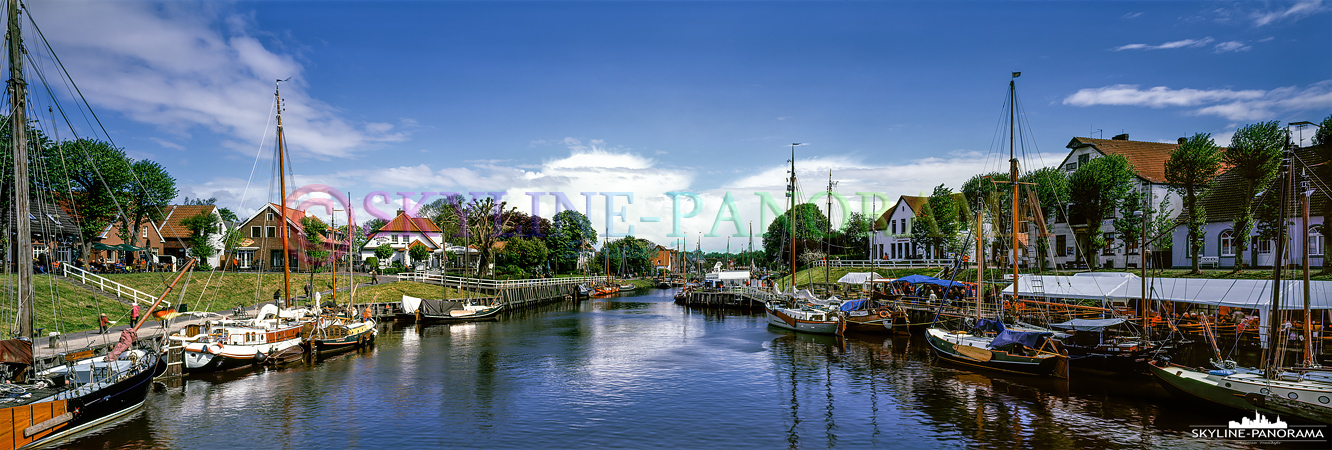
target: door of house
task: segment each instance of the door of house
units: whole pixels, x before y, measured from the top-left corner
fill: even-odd
[[[1273,251],[1273,242],[1269,240],[1256,240],[1253,241],[1257,251],[1257,256],[1256,265],[1271,267],[1274,263],[1275,259],[1275,255]]]

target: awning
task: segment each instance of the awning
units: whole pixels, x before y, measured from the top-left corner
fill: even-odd
[[[1115,318],[1111,319],[1074,319],[1060,323],[1051,324],[1050,327],[1055,329],[1083,331],[1099,331],[1105,328],[1116,326],[1125,322],[1124,318]]]
[[[872,272],[852,272],[846,274],[837,280],[837,283],[848,284],[862,284],[877,280],[884,279],[876,273]]]
[[[122,250],[117,246],[113,246],[101,243],[94,243],[92,246],[93,249],[98,250],[106,250],[113,251]]]

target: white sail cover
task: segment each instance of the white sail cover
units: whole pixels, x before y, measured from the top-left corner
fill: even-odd
[[[404,313],[413,314],[419,309],[421,303],[421,299],[419,298],[403,295],[402,298],[402,307]]]
[[[875,280],[883,280],[884,278],[873,272],[852,272],[844,275],[837,281],[837,283],[846,284],[863,284]]]

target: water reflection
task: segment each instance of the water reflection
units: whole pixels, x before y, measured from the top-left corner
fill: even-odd
[[[671,291],[653,291],[585,302],[560,302],[508,313],[498,322],[429,325],[382,324],[375,347],[281,368],[203,376],[157,387],[143,411],[69,443],[69,447],[226,449],[245,448],[781,448],[1211,448],[1218,443],[1189,439],[1190,424],[1223,424],[1235,415],[1182,405],[1148,380],[1075,377],[1069,381],[996,375],[937,364],[922,338],[899,336],[841,338],[771,330],[761,314],[683,308],[671,303]]]

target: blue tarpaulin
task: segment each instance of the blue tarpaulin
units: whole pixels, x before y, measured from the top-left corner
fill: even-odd
[[[975,330],[990,332],[1004,332],[1006,329],[1002,322],[992,319],[980,319],[972,329]]]
[[[911,275],[895,279],[896,282],[902,282],[916,284],[930,284],[947,287],[952,286],[964,286],[964,283],[955,281],[951,281],[922,275]]]
[[[842,311],[853,311],[863,309],[865,305],[868,301],[867,299],[859,299],[855,300],[849,300],[841,304],[840,309]]]
[[[1050,332],[1021,332],[1009,330],[1004,330],[997,335],[992,341],[990,345],[991,349],[999,348],[1011,344],[1020,344],[1027,347],[1034,348],[1039,348],[1043,340],[1048,337],[1054,334]]]

